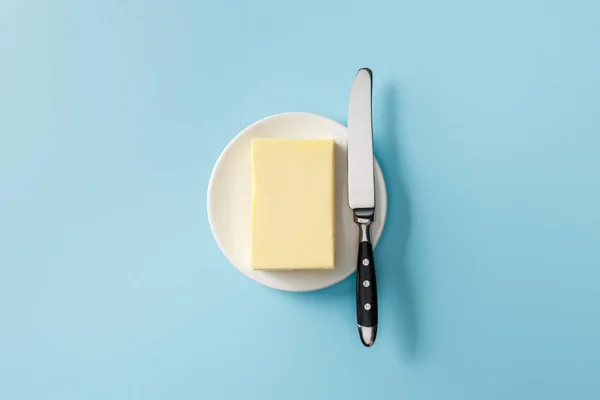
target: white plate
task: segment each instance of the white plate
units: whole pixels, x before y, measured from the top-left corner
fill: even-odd
[[[352,212],[348,205],[347,184],[347,129],[344,125],[325,117],[309,113],[284,113],[270,116],[252,124],[235,137],[224,150],[215,164],[209,183],[207,199],[208,218],[214,238],[222,252],[235,267],[250,278],[268,287],[286,291],[310,291],[325,288],[343,280],[355,271],[357,254],[358,228],[354,222]],[[334,269],[325,271],[253,271],[251,266],[251,143],[252,138],[324,139],[334,139],[336,143],[336,211],[336,263]],[[376,245],[382,233],[387,211],[387,196],[384,179],[379,164],[375,161],[376,208],[375,221],[372,226],[372,243]]]

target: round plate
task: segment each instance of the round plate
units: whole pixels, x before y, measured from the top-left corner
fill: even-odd
[[[236,268],[255,281],[272,288],[287,291],[310,291],[325,288],[343,280],[355,271],[357,254],[358,228],[353,219],[352,211],[348,205],[347,182],[347,129],[344,125],[325,117],[309,113],[284,113],[271,116],[254,123],[245,129],[232,140],[224,150],[215,164],[209,183],[207,199],[208,219],[214,237],[221,251]],[[335,266],[333,270],[305,271],[254,271],[251,267],[251,142],[253,138],[322,139],[334,139],[336,143],[335,158],[336,167],[335,190],[336,197]],[[375,247],[381,235],[386,218],[387,196],[384,179],[379,164],[375,161],[376,212],[372,230],[372,239]]]

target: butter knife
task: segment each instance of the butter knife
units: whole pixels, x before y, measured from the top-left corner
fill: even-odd
[[[361,341],[365,346],[369,347],[373,345],[376,339],[378,320],[377,290],[375,268],[370,231],[370,226],[374,219],[375,201],[374,168],[372,125],[372,71],[367,68],[361,68],[357,73],[350,94],[348,117],[348,189],[349,205],[354,214],[354,219],[359,228],[359,235],[356,280],[357,323]]]

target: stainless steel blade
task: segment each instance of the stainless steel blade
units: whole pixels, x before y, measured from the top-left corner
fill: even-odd
[[[349,205],[353,210],[362,209],[375,209],[374,167],[372,129],[372,73],[370,69],[364,68],[358,71],[351,89],[348,116],[348,189]]]

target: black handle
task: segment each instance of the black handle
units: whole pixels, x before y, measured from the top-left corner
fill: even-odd
[[[359,332],[363,328],[374,328],[372,340],[368,344],[363,339],[363,344],[369,346],[373,344],[378,323],[377,285],[376,282],[375,265],[373,255],[373,249],[372,244],[368,241],[361,241],[359,247],[357,265],[357,320],[359,327]],[[361,332],[361,340],[363,337],[363,332]]]

